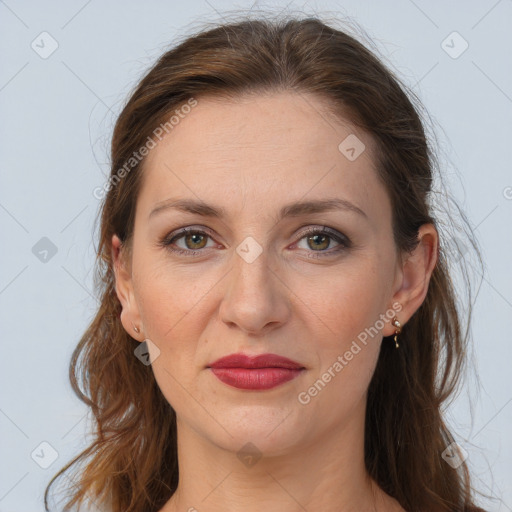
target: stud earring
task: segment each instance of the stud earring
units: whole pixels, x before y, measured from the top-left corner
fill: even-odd
[[[133,328],[136,333],[140,333],[140,329],[132,323]]]
[[[398,350],[399,346],[397,339],[398,335],[401,333],[402,329],[401,323],[398,320],[395,316],[392,322],[393,324],[396,328],[394,336],[395,345]]]

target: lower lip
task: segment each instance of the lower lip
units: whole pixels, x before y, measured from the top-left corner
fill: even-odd
[[[273,388],[293,379],[301,373],[302,369],[274,368],[260,368],[256,369],[238,368],[210,368],[215,376],[224,383],[239,389],[264,390]]]

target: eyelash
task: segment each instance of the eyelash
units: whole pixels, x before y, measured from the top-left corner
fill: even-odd
[[[310,251],[314,254],[317,254],[321,257],[327,257],[341,252],[351,247],[351,242],[349,238],[342,234],[325,227],[323,228],[310,228],[302,233],[297,243],[308,236],[319,235],[324,235],[331,239],[335,240],[340,245],[333,250],[329,251]],[[204,235],[213,238],[209,232],[191,227],[181,229],[178,233],[172,233],[160,241],[159,245],[169,250],[174,253],[187,256],[195,256],[204,251],[204,248],[196,250],[190,249],[173,248],[172,244],[187,235],[193,234]]]

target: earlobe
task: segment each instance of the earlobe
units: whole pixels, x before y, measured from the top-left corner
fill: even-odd
[[[133,327],[141,324],[138,308],[135,300],[129,260],[127,262],[127,256],[123,251],[123,244],[117,235],[113,235],[112,240],[112,264],[115,277],[115,286],[116,294],[122,306],[121,319],[124,328],[129,335],[136,338],[140,333],[140,328],[137,327],[138,331]]]
[[[402,306],[402,310],[396,315],[402,326],[410,319],[423,302],[427,294],[431,277],[437,262],[438,254],[438,233],[433,224],[423,224],[418,231],[418,244],[414,250],[408,255],[404,259],[401,270],[401,283],[399,288],[395,293],[391,302],[399,302]],[[390,331],[394,328],[390,325]]]

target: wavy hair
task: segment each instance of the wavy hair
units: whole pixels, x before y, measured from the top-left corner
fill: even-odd
[[[394,241],[403,254],[415,248],[419,226],[428,222],[440,227],[432,206],[433,182],[438,165],[421,117],[422,107],[418,99],[368,48],[351,35],[314,17],[288,17],[280,19],[241,19],[196,32],[163,54],[137,85],[115,123],[111,147],[111,175],[101,206],[101,223],[94,279],[100,299],[100,308],[75,348],[70,365],[70,380],[75,393],[91,410],[94,423],[92,443],[56,474],[49,483],[44,497],[47,511],[49,490],[56,480],[74,467],[77,476],[69,486],[66,507],[79,506],[89,498],[112,512],[158,512],[174,493],[178,483],[176,414],[159,389],[150,366],[142,365],[133,353],[138,344],[124,329],[120,320],[121,305],[116,295],[110,239],[115,233],[128,248],[133,234],[135,208],[143,174],[144,158],[127,169],[126,164],[178,107],[206,96],[237,98],[245,95],[287,91],[313,95],[327,102],[334,117],[348,119],[371,135],[377,146],[376,167],[392,203]],[[450,271],[450,255],[441,236],[441,247],[425,300],[402,330],[400,350],[384,340],[368,391],[365,431],[365,464],[370,476],[408,511],[464,512],[477,511],[467,463],[453,469],[440,455],[454,439],[442,416],[442,404],[455,393],[465,366],[470,310],[462,310],[455,293]],[[462,318],[463,312],[468,313],[467,324]]]

